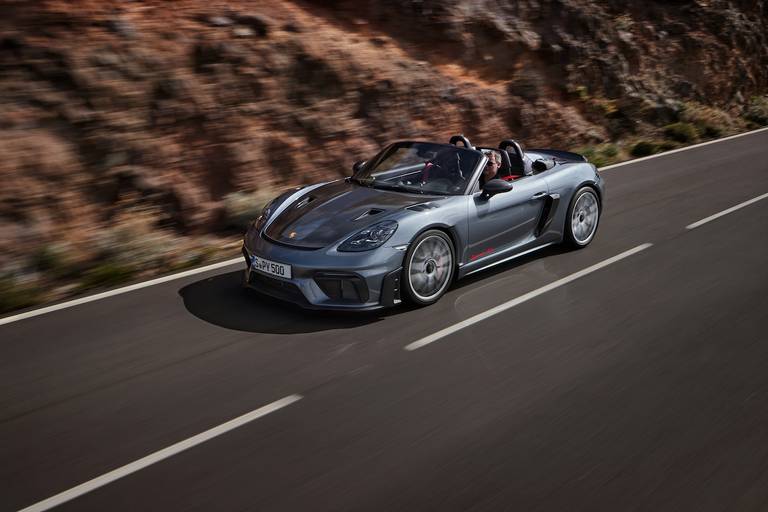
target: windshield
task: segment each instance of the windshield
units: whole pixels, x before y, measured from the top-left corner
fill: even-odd
[[[372,187],[414,193],[449,195],[459,195],[463,193],[481,156],[478,152],[449,145],[418,142],[401,142],[389,146],[361,169],[352,179],[359,184]]]

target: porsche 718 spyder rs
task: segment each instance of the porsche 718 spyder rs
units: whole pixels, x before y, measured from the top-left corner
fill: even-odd
[[[355,163],[352,177],[290,190],[269,202],[247,231],[242,249],[246,264],[243,284],[267,295],[317,309],[366,310],[395,305],[405,299],[418,305],[433,304],[443,295],[452,281],[552,244],[566,243],[578,248],[588,245],[595,235],[603,204],[604,184],[594,165],[578,154],[563,151],[536,149],[523,151],[516,141],[504,140],[497,148],[475,147],[463,136],[457,135],[448,144],[405,140],[389,145],[368,161]]]

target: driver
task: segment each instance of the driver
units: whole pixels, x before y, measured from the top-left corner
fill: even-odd
[[[481,187],[486,183],[491,180],[498,177],[498,172],[500,168],[501,164],[501,155],[496,151],[489,151],[487,154],[488,160],[480,178],[480,185]]]

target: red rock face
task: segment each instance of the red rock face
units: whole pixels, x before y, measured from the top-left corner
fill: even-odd
[[[414,2],[294,2],[287,0],[214,3],[197,0],[156,1],[54,0],[43,2],[9,1],[0,6],[0,124],[0,255],[28,254],[37,245],[60,239],[87,240],[86,234],[107,226],[126,208],[151,205],[157,227],[183,234],[215,233],[228,227],[227,197],[238,191],[265,191],[347,175],[353,161],[367,158],[388,141],[406,138],[447,139],[457,132],[489,145],[513,136],[531,145],[550,145],[562,148],[650,131],[676,120],[682,101],[693,101],[736,111],[754,94],[764,94],[768,83],[767,7],[755,2],[651,2],[636,3],[569,0]]]

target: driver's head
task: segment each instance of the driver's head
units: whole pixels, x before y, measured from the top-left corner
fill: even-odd
[[[486,182],[493,178],[498,173],[501,163],[501,157],[499,153],[495,151],[489,151],[487,155],[488,159],[485,167],[483,171],[483,177]]]

